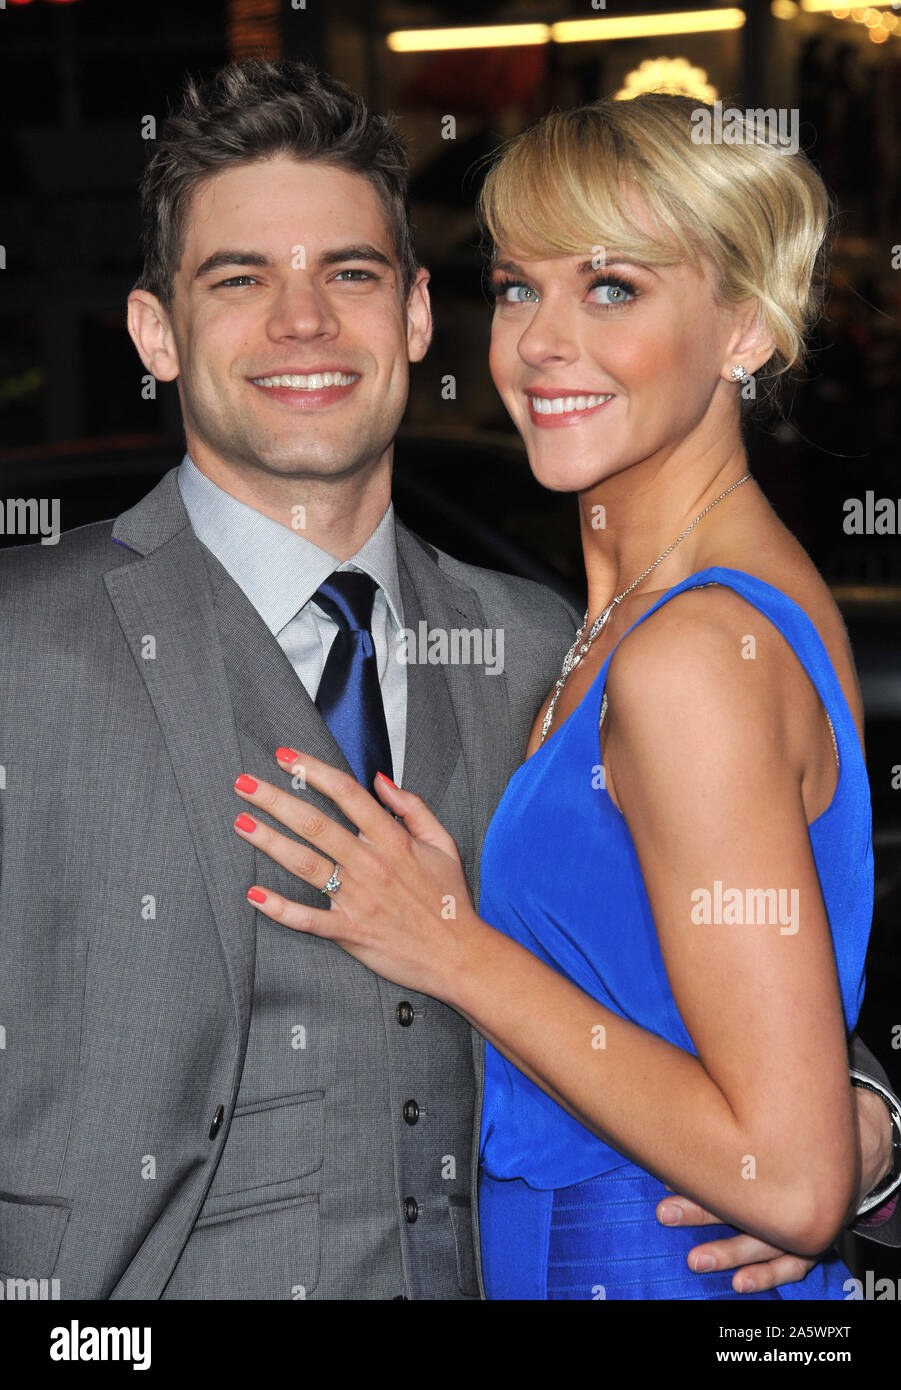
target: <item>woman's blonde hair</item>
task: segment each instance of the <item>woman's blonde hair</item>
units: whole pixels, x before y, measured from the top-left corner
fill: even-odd
[[[619,253],[650,264],[671,264],[684,259],[700,269],[700,255],[713,263],[715,295],[723,305],[756,298],[761,323],[776,344],[774,354],[757,374],[759,401],[775,399],[786,374],[801,377],[807,354],[805,338],[821,314],[825,281],[826,237],[833,213],[830,196],[808,156],[769,141],[761,125],[729,112],[729,136],[739,143],[704,142],[703,131],[715,129],[713,108],[686,96],[654,91],[625,101],[608,98],[568,111],[551,113],[502,147],[483,184],[478,207],[479,219],[494,246],[514,247],[526,258]],[[637,218],[632,193],[650,214],[660,233],[650,234]]]

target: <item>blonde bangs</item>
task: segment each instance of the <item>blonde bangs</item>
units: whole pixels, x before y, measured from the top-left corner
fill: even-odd
[[[487,176],[479,197],[479,219],[495,247],[513,248],[530,260],[592,253],[601,246],[607,254],[620,253],[651,264],[671,264],[681,259],[697,260],[697,249],[660,197],[651,171],[633,154],[596,107],[575,111],[552,114],[539,124],[513,139]],[[623,187],[631,187],[659,230],[654,235],[639,219],[622,194]]]

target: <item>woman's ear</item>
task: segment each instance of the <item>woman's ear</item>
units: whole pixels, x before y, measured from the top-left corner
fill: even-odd
[[[720,374],[727,380],[732,380],[732,369],[740,365],[749,376],[757,372],[772,356],[775,350],[775,342],[762,323],[759,301],[751,300],[739,310],[733,333],[727,345],[727,355]]]

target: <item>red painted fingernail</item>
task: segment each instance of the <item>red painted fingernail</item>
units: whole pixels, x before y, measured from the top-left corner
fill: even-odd
[[[397,785],[385,774],[380,771],[376,775],[381,778],[390,785],[396,789],[397,789]]]
[[[245,832],[251,832],[255,830],[256,824],[254,820],[249,816],[243,813],[236,818],[234,823],[235,827]]]
[[[276,750],[275,756],[279,761],[290,762],[296,761],[300,755],[297,751],[287,748],[281,747]]]
[[[247,898],[252,901],[258,903],[262,903],[266,901],[267,897],[266,893],[260,889],[253,886],[247,893]]]
[[[258,787],[258,783],[254,779],[242,773],[236,780],[234,784],[236,790],[251,793],[255,792]]]

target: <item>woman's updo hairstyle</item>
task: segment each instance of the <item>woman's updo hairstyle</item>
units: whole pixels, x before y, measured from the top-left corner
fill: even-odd
[[[723,305],[756,298],[761,322],[776,345],[772,357],[756,372],[757,404],[777,403],[785,377],[801,379],[807,355],[805,340],[821,314],[826,275],[826,238],[833,212],[829,193],[808,157],[768,138],[760,122],[728,110],[729,143],[705,141],[703,131],[716,131],[714,108],[687,96],[655,91],[622,101],[610,97],[569,111],[553,112],[500,148],[479,196],[478,212],[482,229],[490,239],[489,260],[499,244],[529,259],[617,252],[655,266],[685,259],[698,268],[701,255],[713,263],[716,295]],[[648,211],[660,235],[650,235],[634,214],[635,200]]]

